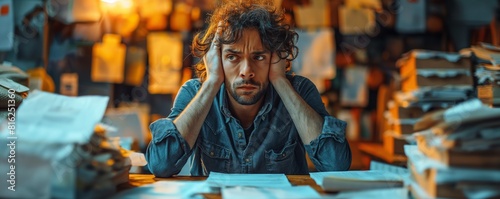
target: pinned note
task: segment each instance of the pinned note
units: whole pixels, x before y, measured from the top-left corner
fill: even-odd
[[[7,51],[12,49],[13,48],[14,40],[14,18],[12,10],[12,0],[0,0],[0,24],[2,24],[2,28],[0,28],[0,38],[2,38],[0,41],[0,51]]]
[[[122,83],[124,78],[124,65],[125,59],[126,49],[125,45],[121,44],[121,36],[112,34],[106,34],[103,38],[103,42],[95,44],[93,48],[92,67],[91,73],[92,81],[97,82]]]
[[[171,94],[176,92],[180,87],[182,70],[182,56],[183,50],[182,35],[178,33],[170,33],[161,32],[157,33],[150,33],[147,38],[149,61],[150,66],[149,71],[149,85],[148,89],[151,94]]]

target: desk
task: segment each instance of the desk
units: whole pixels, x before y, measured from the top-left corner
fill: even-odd
[[[191,181],[204,180],[208,177],[190,177],[186,176],[167,178],[156,178],[151,174],[129,174],[129,182],[122,184],[118,186],[118,192],[153,183],[157,181]],[[308,185],[315,189],[320,195],[325,193],[320,186],[316,184],[314,180],[308,175],[287,175],[288,179],[292,185]],[[218,199],[222,198],[220,194],[202,194],[208,199]]]
[[[362,154],[363,154],[367,155],[368,159],[363,161],[365,164],[369,165],[371,160],[375,160],[394,165],[399,166],[406,167],[407,161],[407,157],[403,155],[391,154],[385,150],[382,144],[372,143],[362,143],[358,145],[358,147]]]

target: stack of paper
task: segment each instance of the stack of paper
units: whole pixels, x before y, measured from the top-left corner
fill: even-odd
[[[402,91],[407,92],[417,90],[423,88],[429,88],[446,86],[449,87],[465,87],[472,88],[473,84],[472,76],[470,73],[471,66],[470,59],[457,53],[452,53],[436,51],[420,50],[414,50],[406,54],[398,61],[397,65],[400,67],[401,83],[401,87]]]
[[[397,64],[400,68],[400,84],[400,88],[393,93],[386,102],[387,104],[383,120],[383,144],[387,154],[404,155],[403,145],[408,144],[415,144],[413,133],[418,130],[413,127],[421,117],[427,113],[440,110],[451,107],[459,103],[472,98],[473,92],[473,82],[471,72],[471,63],[469,58],[457,53],[421,50],[412,50],[400,59]]]
[[[437,112],[425,116],[414,127],[425,130],[416,133],[418,147],[406,147],[405,152],[409,159],[408,166],[412,171],[413,186],[420,186],[413,189],[416,195],[423,195],[417,190],[423,190],[427,198],[441,197],[460,198],[476,198],[480,194],[487,194],[479,198],[500,197],[500,191],[496,191],[500,185],[500,158],[500,133],[500,109],[488,108],[476,99],[458,105],[445,111]]]
[[[475,84],[478,98],[482,100],[486,104],[496,106],[500,105],[500,47],[491,45],[489,44],[483,43],[479,46],[472,46],[471,48],[475,56],[478,59],[474,74],[476,78]]]
[[[403,177],[398,174],[386,171],[378,170],[369,170],[365,171],[352,171],[330,172],[323,172],[311,173],[311,177],[315,180],[318,185],[321,185],[324,190],[328,192],[333,192],[354,190],[375,189],[397,187],[402,187],[404,183],[403,182]]]
[[[108,101],[108,97],[95,96],[75,97],[69,97],[36,91],[30,94],[21,105],[15,115],[16,130],[4,125],[0,131],[0,142],[9,143],[8,150],[0,150],[2,155],[13,161],[0,161],[0,172],[8,174],[11,181],[1,180],[0,185],[10,190],[0,192],[0,198],[102,198],[114,193],[117,184],[128,181],[128,171],[131,165],[130,159],[126,158],[118,144],[114,143],[105,136],[105,129],[95,128],[96,124],[101,120]]]

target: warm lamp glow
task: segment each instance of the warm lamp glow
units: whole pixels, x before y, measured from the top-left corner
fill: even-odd
[[[104,10],[111,14],[127,14],[133,11],[134,9],[134,2],[131,0],[101,0],[102,4],[101,5]]]
[[[109,3],[115,3],[120,0],[101,0],[102,2]]]

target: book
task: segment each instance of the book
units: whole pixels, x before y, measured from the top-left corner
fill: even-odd
[[[403,187],[403,177],[400,175],[386,171],[376,170],[368,170],[364,171],[353,171],[333,172],[329,172],[329,175],[324,177],[322,184],[323,190],[327,192],[334,192],[352,190],[376,189],[381,188]]]

